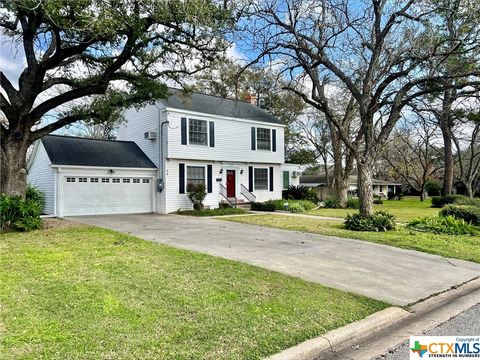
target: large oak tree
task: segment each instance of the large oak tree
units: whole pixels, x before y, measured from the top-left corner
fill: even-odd
[[[440,8],[445,4],[433,1],[400,0],[396,1],[378,0],[349,1],[345,0],[265,0],[251,2],[250,15],[244,30],[248,35],[243,40],[257,56],[251,61],[269,60],[289,74],[292,80],[291,91],[302,97],[304,101],[322,111],[338,130],[344,142],[355,155],[358,172],[358,185],[361,205],[360,212],[364,215],[372,215],[373,205],[372,175],[375,162],[405,108],[412,100],[425,94],[465,87],[465,82],[452,81],[456,79],[465,79],[478,74],[474,66],[463,66],[447,75],[437,70],[454,55],[468,54],[479,50],[479,21],[473,21],[469,30],[448,38],[437,36],[437,30],[433,25],[445,18],[445,13],[459,12],[456,6]],[[355,101],[361,125],[354,133],[346,133],[337,119],[342,118],[335,113],[328,92],[329,87],[344,88]],[[476,2],[462,2],[460,9],[464,16],[478,16],[480,5]],[[310,86],[301,88],[293,82],[302,76]],[[464,56],[474,61],[478,57]]]
[[[22,49],[18,52],[25,55],[25,67],[16,80],[10,77],[2,70],[0,74],[0,108],[3,118],[0,127],[1,150],[0,157],[1,174],[0,181],[0,193],[25,195],[26,185],[26,151],[33,142],[56,130],[80,120],[104,121],[120,108],[140,104],[146,101],[153,101],[166,95],[167,88],[164,84],[166,80],[181,81],[182,76],[190,75],[207,67],[225,50],[224,32],[234,20],[226,2],[213,0],[169,1],[147,0],[44,0],[11,0],[1,1],[0,26],[3,41],[10,41]]]

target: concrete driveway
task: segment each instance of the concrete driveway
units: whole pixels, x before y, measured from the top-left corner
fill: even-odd
[[[134,235],[141,238],[182,248],[240,261],[287,274],[335,288],[353,292],[399,305],[409,304],[474,278],[480,276],[480,264],[458,260],[356,240],[331,237],[229,222],[219,220],[172,215],[146,215],[114,215],[73,217],[68,219],[74,221],[106,228]]]

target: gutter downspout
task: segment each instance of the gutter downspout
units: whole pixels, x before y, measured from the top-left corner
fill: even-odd
[[[164,147],[163,140],[163,133],[164,125],[169,123],[168,119],[162,122],[161,119],[161,114],[164,109],[160,108],[156,102],[154,105],[157,108],[158,112],[159,129],[160,134],[159,139],[159,165],[160,175],[158,180],[157,189],[158,192],[162,192],[164,187],[164,172],[165,174],[164,167],[164,156],[163,147]]]

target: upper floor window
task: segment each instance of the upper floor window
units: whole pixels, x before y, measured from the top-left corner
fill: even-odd
[[[205,167],[201,166],[187,166],[187,185],[192,184],[196,185],[198,184],[205,185]]]
[[[271,150],[271,133],[270,129],[262,128],[257,128],[257,149],[262,150]]]
[[[190,119],[189,122],[189,143],[191,144],[204,145],[206,146],[208,141],[207,128],[207,121],[203,120],[194,119]]]

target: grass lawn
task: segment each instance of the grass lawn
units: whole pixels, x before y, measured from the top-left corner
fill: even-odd
[[[437,216],[439,212],[439,208],[431,208],[431,199],[421,202],[418,197],[406,197],[401,200],[384,200],[384,204],[374,205],[374,211],[383,210],[394,214],[399,222],[407,222],[414,218],[428,216]],[[334,217],[345,218],[348,213],[358,212],[358,210],[352,209],[323,209],[314,210],[307,212],[307,214]]]
[[[338,327],[365,317],[388,306],[382,302],[328,288],[299,279],[249,265],[157,244],[115,232],[94,227],[72,226],[22,233],[0,234],[0,359],[11,359],[259,359]]]
[[[311,218],[280,215],[275,215],[254,215],[238,217],[222,218],[223,220],[285,229],[334,236],[357,239],[384,244],[407,249],[411,249],[443,256],[461,259],[480,263],[480,237],[464,235],[458,236],[437,234],[418,232],[409,230],[402,226],[398,226],[398,230],[386,232],[361,232],[346,230],[343,225],[337,221],[331,221]]]

